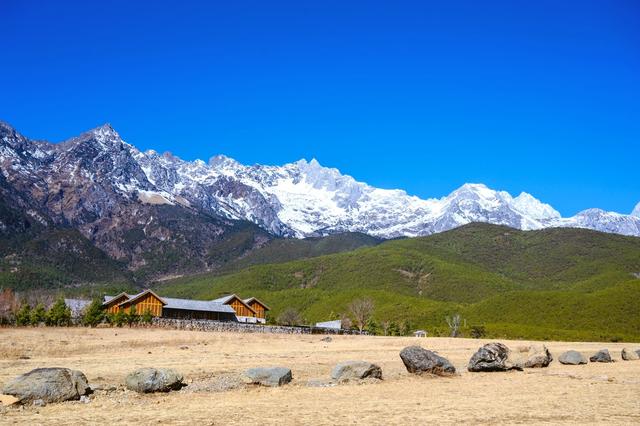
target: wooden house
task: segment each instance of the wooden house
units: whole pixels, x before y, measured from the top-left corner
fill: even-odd
[[[254,323],[264,323],[266,320],[259,319],[255,310],[241,298],[234,294],[221,297],[212,301],[218,303],[232,307],[234,311],[239,322]]]
[[[254,297],[244,300],[245,304],[249,305],[253,309],[255,313],[255,317],[257,318],[258,322],[265,323],[266,321],[266,312],[270,310],[268,306],[258,299]]]

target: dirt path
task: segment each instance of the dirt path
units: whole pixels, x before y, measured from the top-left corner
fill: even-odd
[[[565,366],[554,361],[549,368],[505,373],[468,373],[465,368],[469,357],[486,341],[467,339],[337,336],[329,343],[321,341],[321,336],[298,336],[192,332],[151,329],[0,329],[0,383],[36,367],[59,366],[82,370],[93,385],[116,386],[117,390],[109,393],[97,392],[89,404],[72,402],[20,409],[0,408],[0,424],[89,424],[117,422],[143,424],[335,424],[513,423],[640,424],[640,361],[620,361],[620,349],[631,344],[547,342],[547,346],[556,357],[564,350],[575,349],[589,354],[606,346],[617,362],[610,364],[590,364],[582,366]],[[294,381],[283,389],[241,388],[214,393],[202,384],[215,383],[220,376],[233,375],[250,366],[281,365],[293,369]],[[145,366],[177,368],[193,386],[171,394],[141,395],[120,389],[124,376],[133,369]],[[461,374],[451,378],[431,378],[410,376],[406,371],[397,353],[404,347],[416,343],[438,352],[452,361]],[[385,380],[379,383],[353,384],[330,387],[307,387],[307,380],[327,378],[334,363],[349,359],[363,359],[377,363],[382,367]],[[513,348],[527,342],[502,341]]]

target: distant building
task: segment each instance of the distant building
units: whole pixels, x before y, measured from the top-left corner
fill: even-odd
[[[414,332],[414,336],[417,337],[425,337],[427,336],[427,332],[423,330],[417,330]]]
[[[202,319],[222,321],[234,321],[256,323],[266,323],[266,313],[269,309],[265,304],[254,298],[243,300],[236,295],[230,295],[208,301],[160,297],[151,290],[146,290],[134,295],[130,295],[124,292],[114,296],[105,296],[103,306],[108,313],[115,313],[119,311],[128,312],[133,308],[137,314],[142,314],[148,311],[155,317],[182,319]]]
[[[314,325],[319,328],[323,328],[339,330],[342,328],[342,321],[340,320],[332,320],[334,321],[331,321],[319,322]]]
[[[79,299],[70,299],[64,298],[65,305],[70,309],[72,319],[76,320],[82,317],[87,306],[91,304],[91,300]]]

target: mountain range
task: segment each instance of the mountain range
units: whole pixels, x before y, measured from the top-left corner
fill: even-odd
[[[39,229],[62,229],[76,232],[110,258],[125,265],[128,270],[156,276],[170,271],[215,269],[225,257],[239,257],[275,238],[306,238],[349,232],[362,233],[384,239],[431,235],[473,222],[483,222],[525,230],[559,227],[575,227],[640,237],[640,202],[629,215],[595,209],[586,210],[565,219],[552,207],[524,192],[514,197],[506,192],[493,190],[482,184],[465,184],[444,198],[422,199],[402,191],[376,188],[341,173],[336,169],[321,166],[316,160],[302,160],[281,166],[245,165],[220,154],[207,161],[185,161],[169,153],[160,154],[152,150],[141,151],[124,141],[108,123],[61,143],[32,140],[23,136],[8,124],[0,122],[0,232],[8,239],[30,232],[40,235]],[[9,244],[4,256],[17,246]]]

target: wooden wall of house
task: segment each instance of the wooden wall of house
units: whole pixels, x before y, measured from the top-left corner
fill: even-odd
[[[263,305],[256,301],[252,301],[249,305],[253,308],[255,312],[256,312],[255,317],[264,319],[265,317],[265,309]]]
[[[255,317],[255,313],[248,309],[246,305],[241,301],[236,298],[235,298],[230,302],[232,303],[226,303],[229,305],[233,308],[238,316],[253,317]]]
[[[107,306],[106,312],[112,314],[118,313],[117,312],[121,309],[118,305],[127,299],[127,296],[122,295],[124,296],[121,296],[116,299],[112,299]]]
[[[149,293],[131,303],[127,303],[122,306],[123,312],[129,313],[132,307],[135,307],[135,312],[140,315],[141,315],[148,311],[155,317],[161,317],[162,315],[163,305],[161,301],[151,293]]]

